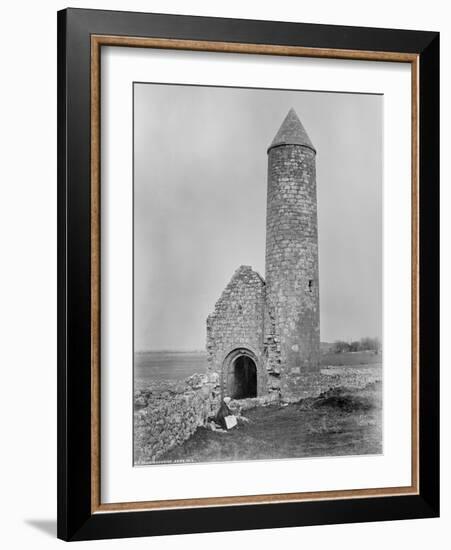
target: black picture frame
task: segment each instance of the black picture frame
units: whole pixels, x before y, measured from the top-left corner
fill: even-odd
[[[310,525],[437,517],[439,513],[439,33],[429,32],[199,17],[77,9],[58,11],[58,537],[65,540],[80,540],[268,528]],[[260,44],[341,50],[408,53],[418,55],[419,63],[419,325],[419,494],[411,495],[261,504],[96,513],[92,510],[91,372],[92,335],[91,318],[91,95],[91,35],[104,35]]]

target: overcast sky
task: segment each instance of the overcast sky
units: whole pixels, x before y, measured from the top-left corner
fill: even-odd
[[[142,84],[134,84],[134,169],[134,278],[135,350],[181,349],[198,350],[205,348],[205,320],[234,272],[241,264],[250,265],[264,277],[267,172],[267,149],[290,107],[295,109],[317,151],[317,172],[321,341],[357,339],[364,336],[382,336],[382,96],[333,93]]]

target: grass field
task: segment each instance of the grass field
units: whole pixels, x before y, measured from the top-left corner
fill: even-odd
[[[206,428],[199,428],[189,440],[168,452],[158,462],[201,462],[230,461],[352,455],[378,454],[382,453],[382,398],[381,383],[374,383],[361,390],[350,390],[339,388],[330,391],[317,398],[308,399],[284,407],[276,406],[256,408],[246,412],[246,417],[249,421],[227,432],[216,432]]]
[[[179,352],[158,351],[154,352],[149,352],[135,353],[134,372],[135,387],[139,388],[145,386],[147,382],[166,380],[181,380],[195,373],[205,373],[207,368],[207,356],[206,352]]]
[[[359,351],[357,352],[347,352],[337,353],[329,352],[321,354],[321,366],[358,366],[378,364],[382,362],[382,356],[371,351]]]
[[[186,352],[152,351],[150,352],[141,352],[135,354],[134,374],[135,386],[139,388],[145,386],[147,382],[165,380],[181,380],[195,373],[205,373],[207,368],[207,353],[200,351]],[[369,365],[381,363],[381,355],[376,355],[372,352],[349,352],[337,353],[327,352],[321,354],[321,366],[346,366]]]

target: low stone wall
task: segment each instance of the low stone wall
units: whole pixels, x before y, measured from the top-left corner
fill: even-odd
[[[352,389],[359,389],[364,387],[371,383],[382,380],[382,365],[370,365],[372,366],[348,367],[331,366],[322,368],[319,374],[308,375],[304,377],[304,387],[299,389],[295,401],[305,398],[312,397],[316,397],[327,390],[339,387],[346,387]]]
[[[358,389],[363,388],[369,384],[375,382],[382,380],[382,367],[379,363],[375,365],[348,367],[341,367],[337,366],[323,367],[320,372],[316,374],[307,374],[297,381],[298,386],[296,392],[293,396],[284,396],[281,400],[276,394],[269,394],[261,397],[238,400],[233,400],[228,404],[233,413],[238,415],[243,411],[251,409],[260,406],[269,406],[273,404],[298,402],[302,399],[308,398],[317,397],[322,393],[337,387],[346,387],[352,389]]]
[[[166,452],[175,446],[182,443],[192,435],[198,427],[205,424],[210,416],[214,416],[219,408],[220,398],[219,378],[216,374],[195,374],[182,381],[163,381],[150,383],[145,389],[135,391],[134,434],[134,464],[148,464],[157,461]]]

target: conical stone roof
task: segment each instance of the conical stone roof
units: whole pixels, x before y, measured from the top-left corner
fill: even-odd
[[[307,133],[293,108],[291,108],[267,151],[275,147],[283,145],[298,145],[306,147],[317,153]]]

